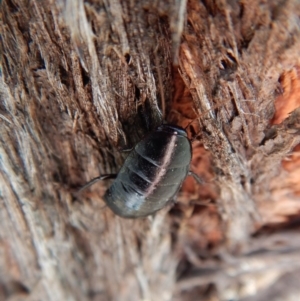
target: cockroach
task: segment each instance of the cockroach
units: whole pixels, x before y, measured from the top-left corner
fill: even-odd
[[[181,187],[183,182],[188,175],[192,175],[196,179],[198,183],[201,183],[200,178],[190,170],[190,165],[192,157],[192,149],[190,140],[188,138],[186,130],[178,126],[167,124],[162,124],[139,142],[135,146],[126,159],[118,174],[107,174],[95,178],[81,188],[78,192],[101,180],[110,179],[114,179],[113,183],[107,190],[104,196],[104,200],[106,204],[115,214],[125,218],[136,218],[148,216],[153,214],[164,207],[173,200],[174,200]],[[159,85],[162,99],[162,114],[165,118],[165,103],[162,80],[160,72],[158,72]],[[157,56],[155,56],[157,70],[159,70]]]
[[[79,190],[80,191],[100,180],[115,178],[112,184],[107,190],[104,196],[104,200],[106,204],[115,214],[125,218],[136,218],[148,216],[163,208],[175,198],[183,182],[188,175],[194,176],[197,181],[201,182],[197,175],[190,171],[190,166],[192,155],[192,149],[190,140],[188,138],[186,130],[180,127],[168,124],[163,124],[140,141],[129,154],[118,174],[113,174],[103,175],[92,180]]]

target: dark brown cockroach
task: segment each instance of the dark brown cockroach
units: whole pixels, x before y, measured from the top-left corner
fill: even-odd
[[[199,178],[189,170],[192,156],[192,148],[185,129],[174,125],[163,124],[140,141],[129,154],[118,174],[104,175],[96,178],[91,181],[80,190],[82,190],[100,180],[111,178],[115,179],[104,195],[104,200],[107,206],[116,214],[122,217],[129,218],[133,218],[144,217],[152,214],[161,209],[174,199],[187,175],[190,174],[199,182]]]
[[[186,130],[180,127],[167,124],[163,124],[149,134],[137,144],[126,159],[118,174],[111,174],[99,176],[91,181],[81,188],[79,192],[100,180],[115,178],[113,182],[104,195],[104,200],[107,206],[116,214],[122,217],[129,218],[133,218],[144,217],[152,214],[164,207],[175,198],[181,186],[187,175],[192,175],[200,184],[201,182],[198,176],[189,170],[192,156],[192,149],[190,140],[188,138]],[[158,72],[158,76],[161,98],[162,96],[162,116],[165,117],[165,102],[163,90],[163,84],[160,72]],[[159,70],[159,64],[157,55],[155,55],[155,62],[157,70]]]

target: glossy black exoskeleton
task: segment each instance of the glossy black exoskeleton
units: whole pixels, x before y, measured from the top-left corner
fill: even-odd
[[[105,193],[104,198],[106,205],[116,214],[122,217],[129,218],[133,218],[144,217],[152,214],[161,209],[175,197],[179,190],[184,180],[189,173],[190,164],[192,156],[192,148],[186,132],[183,128],[176,126],[165,124],[160,126],[140,141],[130,153],[117,175],[103,175],[93,180],[84,187],[89,186],[97,181],[109,178],[115,178],[112,184]]]

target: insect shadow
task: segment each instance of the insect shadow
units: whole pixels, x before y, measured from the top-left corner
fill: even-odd
[[[81,188],[77,193],[78,194],[88,187],[100,181],[110,179],[114,179],[113,183],[107,190],[104,196],[104,200],[107,206],[117,215],[126,218],[134,218],[145,217],[153,214],[164,207],[175,199],[186,177],[192,175],[198,183],[202,183],[201,179],[189,169],[192,157],[192,150],[191,143],[187,135],[186,129],[176,126],[168,124],[163,124],[149,134],[139,142],[134,147],[126,159],[118,174],[108,174],[102,175],[93,179]]]

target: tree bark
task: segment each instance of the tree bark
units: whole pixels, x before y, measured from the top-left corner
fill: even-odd
[[[287,300],[300,295],[298,284],[291,281],[300,274],[300,241],[297,234],[299,226],[299,171],[300,113],[299,109],[300,5],[297,0],[279,1],[103,1],[88,0],[46,1],[4,0],[1,5],[0,150],[0,195],[1,199],[0,248],[0,300],[189,300],[214,298],[218,300]],[[175,205],[166,208],[149,218],[130,220],[119,218],[106,208],[102,196],[110,182],[100,182],[76,197],[75,192],[88,181],[100,174],[117,173],[127,154],[121,151],[132,148],[144,135],[164,121],[186,127],[193,142],[193,159],[191,168],[203,178],[203,185],[198,185],[191,179],[187,179]]]

